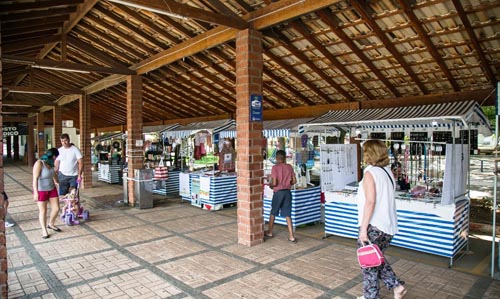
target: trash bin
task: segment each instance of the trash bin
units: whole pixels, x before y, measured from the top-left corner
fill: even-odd
[[[134,172],[134,179],[135,183],[134,194],[136,202],[136,206],[140,209],[145,209],[153,207],[153,195],[152,190],[153,192],[153,169],[136,169]]]

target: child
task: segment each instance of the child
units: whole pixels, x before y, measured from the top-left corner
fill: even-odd
[[[72,210],[72,212],[77,218],[78,216],[79,209],[80,207],[79,200],[77,196],[77,190],[75,187],[71,186],[72,187],[69,187],[68,193],[61,198],[61,199],[65,200],[65,205],[62,210],[62,214],[63,216],[67,213],[67,209],[71,206]]]

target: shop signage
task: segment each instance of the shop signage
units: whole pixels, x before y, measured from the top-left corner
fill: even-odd
[[[3,135],[4,137],[9,136],[18,136],[19,134],[19,130],[18,132],[17,127],[12,126],[10,127],[3,127]]]
[[[259,121],[263,121],[262,112],[262,95],[251,95],[250,98],[250,121],[253,122]]]
[[[44,132],[38,132],[38,136],[39,140],[44,140]]]

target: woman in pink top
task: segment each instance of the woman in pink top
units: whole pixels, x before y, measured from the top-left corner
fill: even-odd
[[[273,166],[269,180],[269,185],[273,190],[274,192],[272,200],[272,205],[270,215],[268,231],[264,236],[269,238],[273,237],[273,229],[275,218],[281,209],[281,216],[286,218],[289,235],[288,240],[293,243],[297,243],[297,239],[294,237],[291,216],[291,205],[292,197],[290,189],[292,185],[296,184],[296,178],[292,166],[286,163],[286,153],[282,150],[278,150],[276,153],[276,158],[277,164]]]

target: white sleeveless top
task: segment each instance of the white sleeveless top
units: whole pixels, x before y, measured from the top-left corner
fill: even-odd
[[[369,165],[365,169],[364,173],[370,172],[374,178],[376,194],[376,201],[374,211],[369,223],[385,233],[390,235],[394,235],[398,232],[397,215],[395,195],[395,186],[396,182],[394,182],[393,176],[389,167],[382,168]],[[365,202],[366,202],[362,179],[359,185],[357,197],[358,203],[358,227],[362,222]]]

